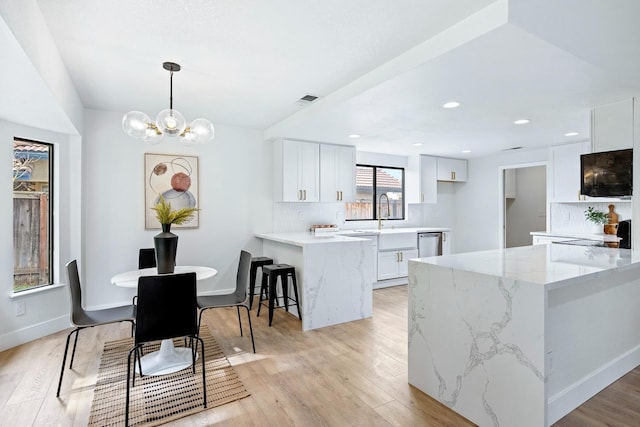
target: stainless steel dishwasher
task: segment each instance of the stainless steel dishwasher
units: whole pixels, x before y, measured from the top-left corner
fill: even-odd
[[[424,232],[417,234],[418,238],[418,255],[420,258],[424,257],[428,257],[442,255],[442,232]]]

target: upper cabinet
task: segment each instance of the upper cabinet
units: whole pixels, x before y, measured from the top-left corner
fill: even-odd
[[[593,152],[600,152],[632,148],[634,143],[634,98],[622,101],[595,107],[591,113],[591,135]]]
[[[320,145],[316,143],[288,140],[275,140],[274,145],[274,200],[285,202],[319,202]]]
[[[437,203],[437,181],[467,182],[467,161],[458,159],[443,158],[425,155],[416,156],[409,157],[408,164],[405,174],[405,195],[408,203]]]
[[[405,171],[405,197],[408,203],[437,203],[437,158],[432,156],[422,155],[417,156],[410,156]]]
[[[420,174],[419,189],[420,203],[437,203],[437,159],[436,157],[421,155],[419,160],[420,166]]]
[[[320,202],[351,202],[355,200],[355,168],[356,156],[355,147],[351,146],[345,146],[324,144],[320,144]]]
[[[467,160],[459,159],[445,158],[437,157],[437,180],[440,181],[463,182],[467,182]]]
[[[550,202],[574,202],[580,200],[580,189],[581,185],[580,168],[580,155],[589,153],[589,142],[575,143],[550,147],[549,152],[549,165],[547,178],[548,184],[548,196]]]

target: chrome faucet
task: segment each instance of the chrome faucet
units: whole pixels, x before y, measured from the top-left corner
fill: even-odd
[[[381,210],[382,206],[382,198],[384,197],[386,200],[386,218],[388,219],[390,216],[390,204],[389,199],[386,193],[384,193],[379,196],[378,207],[378,230],[379,230],[383,227],[382,220]]]

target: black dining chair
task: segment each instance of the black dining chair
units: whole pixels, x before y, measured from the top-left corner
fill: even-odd
[[[156,263],[156,256],[154,248],[143,248],[139,250],[139,256],[138,269],[152,268],[157,266]]]
[[[148,343],[178,337],[186,337],[191,338],[187,341],[191,345],[192,371],[195,375],[195,367],[197,347],[202,349],[201,353],[203,392],[203,406],[207,408],[204,342],[198,335],[198,319],[196,295],[196,273],[189,273],[155,276],[144,276],[139,278],[138,285],[138,301],[136,315],[136,327],[134,337],[134,347],[128,352],[126,398],[125,425],[129,424],[130,387],[135,387],[135,372],[131,379],[131,357],[134,356],[133,364],[138,363],[140,374],[143,375],[140,359],[143,346]],[[201,345],[196,347],[192,346],[195,339]]]
[[[105,309],[95,310],[84,310],[82,306],[82,296],[81,285],[78,272],[77,261],[73,260],[66,264],[66,270],[68,278],[71,298],[71,323],[76,327],[67,336],[57,392],[56,396],[59,397],[61,388],[71,334],[75,334],[74,342],[69,369],[72,369],[78,338],[78,332],[84,328],[120,322],[131,322],[132,330],[132,337],[134,332],[135,310],[135,306],[129,305]]]
[[[244,307],[247,313],[253,350],[254,354],[256,352],[254,338],[252,328],[247,289],[252,257],[249,252],[242,250],[240,256],[236,280],[236,287],[234,293],[230,294],[199,296],[197,300],[200,311],[198,323],[198,328],[201,324],[202,316],[205,310],[224,307],[231,307],[235,306],[237,311],[241,337],[243,334],[242,323],[240,315],[240,307]]]

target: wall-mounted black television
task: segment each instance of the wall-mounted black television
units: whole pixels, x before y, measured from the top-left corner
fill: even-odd
[[[593,153],[581,155],[581,194],[586,196],[595,197],[629,197],[632,195],[633,183],[633,148],[613,151]]]

